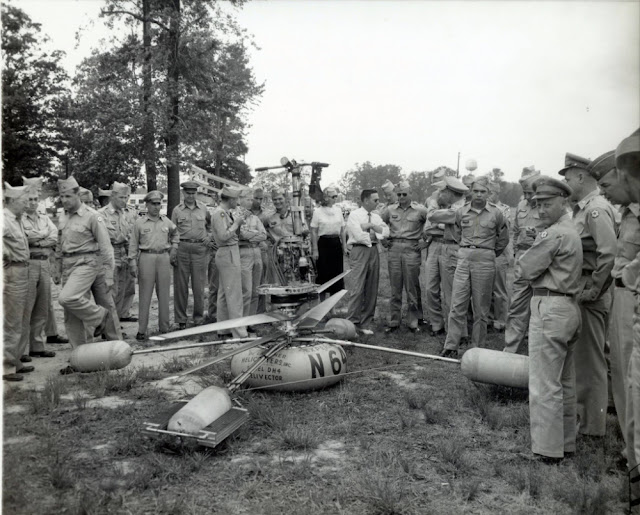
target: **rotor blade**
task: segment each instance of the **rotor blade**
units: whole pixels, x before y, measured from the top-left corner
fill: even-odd
[[[250,377],[251,373],[286,346],[291,345],[287,338],[286,339],[266,349],[258,359],[245,370],[237,376],[229,383],[228,388],[229,392],[233,392],[239,388]]]
[[[222,354],[188,369],[185,370],[168,379],[174,379],[181,376],[189,374],[229,358],[237,354],[251,349],[265,343],[272,341],[285,335],[285,332],[281,331],[276,331],[270,335],[265,336],[254,341],[246,343],[235,349],[226,353]]]
[[[259,314],[203,325],[150,337],[149,340],[161,341],[174,338],[185,337],[217,331],[231,329],[252,325],[257,325],[285,320],[288,319],[279,312]]]
[[[342,340],[337,340],[325,338],[302,338],[295,338],[295,341],[329,343],[338,344],[344,346],[350,346],[372,350],[376,350],[386,352],[430,359],[460,364],[461,360],[416,352],[390,348],[371,345]]]
[[[302,329],[315,327],[326,315],[342,298],[348,291],[343,289],[331,296],[302,315],[292,323]]]
[[[159,347],[155,347],[146,349],[136,350],[132,352],[132,355],[136,355],[143,354],[163,352],[196,348],[225,344],[242,343],[249,341],[253,341],[259,339],[256,337],[246,338],[242,338],[224,339],[212,341],[178,345]]]
[[[323,284],[317,289],[316,293],[318,293],[318,294],[323,292],[328,288],[343,278],[351,272],[351,269],[350,269],[340,274],[329,281]]]

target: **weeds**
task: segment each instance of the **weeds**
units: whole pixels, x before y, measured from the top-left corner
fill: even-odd
[[[69,456],[61,456],[60,451],[56,448],[55,452],[51,457],[47,468],[51,484],[56,490],[63,490],[70,489],[74,484],[74,479]]]
[[[294,450],[305,451],[317,448],[319,443],[319,439],[314,432],[304,427],[290,427],[285,429],[280,436],[281,444],[281,448],[285,450]]]
[[[165,360],[162,365],[164,372],[171,373],[175,373],[180,372],[191,367],[195,365],[194,359],[190,356],[179,356],[173,355]]]
[[[474,478],[470,478],[472,479],[463,480],[460,486],[460,496],[464,502],[471,502],[476,499],[480,491],[481,483],[480,479]]]
[[[425,405],[422,409],[422,413],[424,417],[425,424],[430,425],[444,425],[448,422],[447,415],[441,410],[435,407],[429,405]]]
[[[437,448],[438,454],[446,468],[453,472],[456,477],[458,477],[466,474],[468,466],[468,460],[466,454],[466,449],[460,438],[453,440],[445,440],[439,444]]]
[[[366,512],[377,515],[399,515],[405,513],[406,502],[405,497],[405,490],[401,481],[382,472],[377,471],[373,473],[363,474],[360,478],[358,486],[359,493],[371,509]]]
[[[35,414],[47,413],[55,409],[60,405],[61,397],[67,390],[67,382],[61,378],[53,376],[49,376],[45,381],[44,388],[40,391],[32,391],[29,397],[29,403],[32,413]]]

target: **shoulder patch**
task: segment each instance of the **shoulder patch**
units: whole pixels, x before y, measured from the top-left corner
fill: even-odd
[[[540,232],[540,237],[542,238],[546,238],[548,234],[546,230],[541,233]]]
[[[591,213],[591,217],[593,218],[597,218],[599,215],[599,211],[597,210],[593,210]]]
[[[220,214],[221,218],[224,218],[225,216],[225,214],[223,210]]]
[[[102,222],[103,220],[101,216],[98,216],[97,219],[99,222]]]

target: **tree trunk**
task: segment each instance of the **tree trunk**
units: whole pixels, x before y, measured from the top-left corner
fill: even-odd
[[[180,168],[179,157],[179,85],[180,73],[178,63],[179,55],[178,55],[180,32],[181,0],[169,0],[169,4],[172,9],[169,31],[169,50],[167,92],[168,100],[167,106],[168,112],[168,125],[166,138],[167,148],[167,167],[168,201],[167,213],[170,218],[174,207],[178,205],[180,200],[180,183],[179,172]]]
[[[143,49],[144,53],[143,60],[143,96],[142,100],[143,120],[143,132],[142,136],[143,150],[143,155],[147,180],[147,191],[157,190],[157,177],[154,120],[150,105],[152,90],[151,53],[150,12],[149,0],[143,0]]]

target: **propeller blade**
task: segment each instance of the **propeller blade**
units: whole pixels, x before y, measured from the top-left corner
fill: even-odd
[[[285,332],[281,331],[276,331],[270,335],[265,336],[254,341],[244,344],[237,348],[190,368],[183,371],[168,379],[174,379],[181,376],[189,374],[224,360],[244,351],[249,350],[260,345],[277,339],[285,335]]]
[[[349,290],[343,289],[333,295],[308,311],[295,320],[293,324],[299,328],[304,329],[315,327],[343,297]]]
[[[230,329],[252,325],[257,325],[286,320],[289,318],[278,312],[269,313],[253,315],[199,326],[150,337],[149,340],[161,341],[174,338],[185,337],[217,331]]]
[[[316,293],[320,294],[321,293],[323,292],[328,288],[343,278],[351,272],[351,269],[350,269],[346,271],[323,284],[317,289]]]

